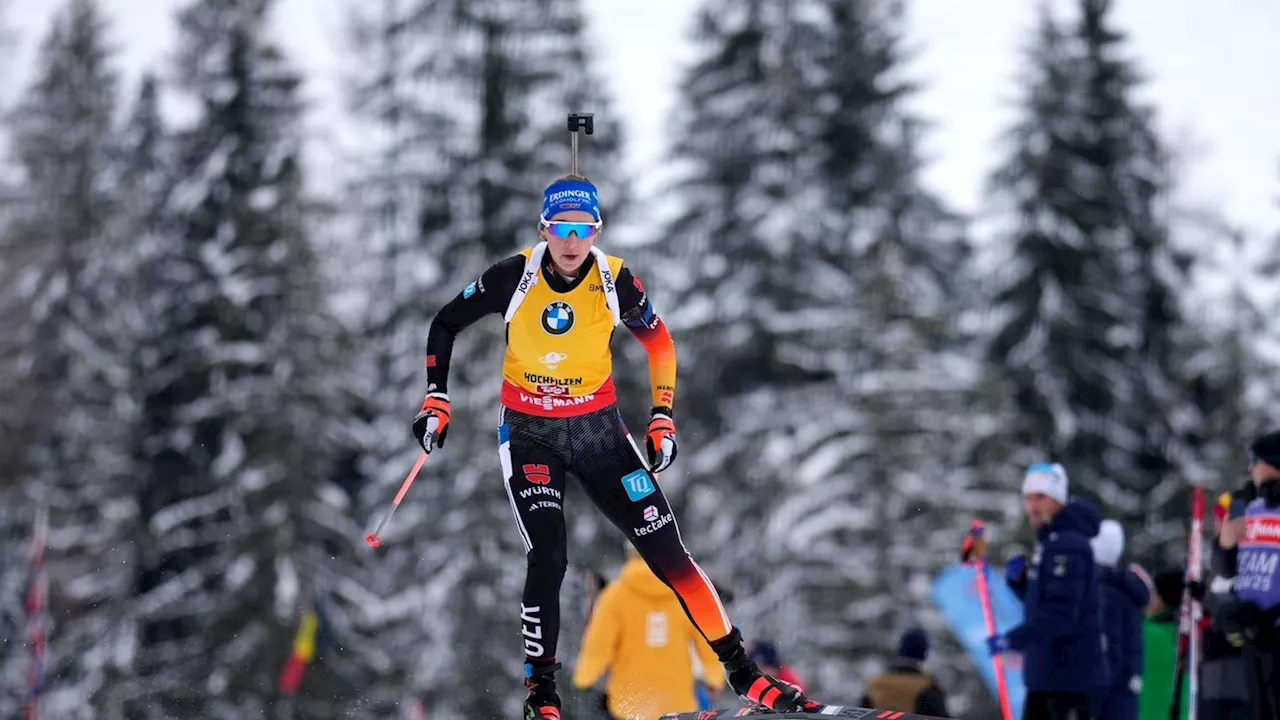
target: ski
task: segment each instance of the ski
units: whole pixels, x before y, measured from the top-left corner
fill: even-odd
[[[758,707],[746,707],[734,709],[723,709],[681,713],[673,713],[660,716],[659,720],[718,720],[724,718],[767,716],[773,720],[821,720],[834,717],[845,718],[861,718],[867,720],[934,720],[922,715],[895,711],[845,706],[828,705],[816,712],[778,712]]]

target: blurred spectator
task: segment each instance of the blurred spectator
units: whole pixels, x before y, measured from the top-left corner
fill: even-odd
[[[1231,644],[1242,648],[1250,673],[1254,718],[1280,718],[1280,609],[1280,432],[1274,432],[1257,438],[1250,447],[1249,470],[1256,496],[1250,499],[1245,509],[1243,531],[1230,523],[1223,529],[1224,544],[1237,541],[1234,586],[1235,600],[1221,605],[1215,623]]]
[[[1029,467],[1022,485],[1024,508],[1037,534],[1037,544],[1030,562],[1019,556],[1011,558],[1005,570],[1010,585],[1024,601],[1024,623],[1007,634],[988,637],[988,647],[993,654],[1014,650],[1023,652],[1024,681],[1027,689],[1023,720],[1083,720],[1091,717],[1090,700],[1104,689],[1109,678],[1103,644],[1100,582],[1089,541],[1098,532],[1101,518],[1095,507],[1080,498],[1068,498],[1068,479],[1065,469],[1057,463],[1042,463]]]
[[[1205,631],[1201,664],[1198,717],[1204,720],[1249,720],[1252,716],[1250,701],[1249,672],[1241,649],[1233,646],[1219,628],[1211,626]],[[1199,596],[1209,617],[1214,617],[1233,600],[1234,561],[1227,562],[1239,539],[1223,532],[1229,521],[1238,523],[1243,516],[1246,502],[1238,493],[1222,493],[1214,507],[1211,552],[1212,566],[1207,585],[1193,590],[1193,595]]]
[[[1184,572],[1179,570],[1160,573],[1151,581],[1152,596],[1146,610],[1146,619],[1143,623],[1143,667],[1141,692],[1139,696],[1140,720],[1169,720],[1176,664],[1178,636],[1178,612],[1184,587]],[[1187,717],[1189,707],[1188,690],[1190,685],[1184,682],[1181,718]]]
[[[1138,696],[1141,691],[1143,666],[1143,613],[1150,601],[1151,592],[1141,578],[1133,570],[1119,565],[1125,542],[1123,529],[1116,520],[1102,520],[1098,534],[1090,541],[1099,570],[1101,582],[1101,601],[1110,681],[1106,690],[1098,695],[1094,707],[1095,716],[1103,720],[1138,720]]]
[[[588,692],[608,672],[605,704],[608,714],[616,720],[652,720],[663,713],[696,712],[694,655],[700,660],[704,683],[713,691],[719,691],[725,681],[722,667],[715,654],[685,614],[675,593],[656,576],[629,545],[628,558],[616,580],[601,592],[589,619],[573,678],[574,687]]]
[[[939,717],[947,717],[945,694],[935,679],[924,672],[924,664],[927,658],[930,645],[928,635],[921,629],[913,628],[904,632],[900,639],[894,664],[889,671],[869,681],[861,704],[865,707]]]
[[[776,647],[773,643],[765,641],[755,642],[750,651],[751,657],[764,673],[772,675],[782,681],[793,685],[803,690],[803,683],[798,675],[792,667],[783,663]]]

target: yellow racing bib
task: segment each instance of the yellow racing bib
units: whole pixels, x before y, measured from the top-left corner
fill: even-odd
[[[559,417],[577,415],[596,410],[615,402],[616,395],[612,381],[612,358],[610,342],[615,326],[615,317],[606,300],[605,284],[617,276],[623,264],[623,259],[599,253],[595,258],[606,260],[609,273],[603,275],[596,266],[571,290],[559,293],[542,277],[518,291],[525,293],[507,323],[507,345],[503,361],[504,380],[502,398],[503,406],[530,414]],[[528,261],[534,249],[529,247],[521,253]],[[539,266],[537,273],[548,272]]]

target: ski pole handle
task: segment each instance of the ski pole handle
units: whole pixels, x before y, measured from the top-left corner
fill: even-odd
[[[984,524],[981,520],[975,519],[965,537],[962,548],[962,563],[971,564],[976,560],[980,560],[985,557],[985,549]]]
[[[578,175],[578,153],[579,143],[578,130],[582,130],[588,135],[594,134],[594,113],[568,113],[568,129],[570,133],[571,161],[571,174]]]
[[[381,532],[404,498],[426,460],[427,452],[420,453],[415,463],[403,482],[392,504],[388,509],[374,530],[365,539],[367,544],[371,547],[379,547],[381,542]],[[429,446],[434,439],[430,434],[425,439],[425,443]]]

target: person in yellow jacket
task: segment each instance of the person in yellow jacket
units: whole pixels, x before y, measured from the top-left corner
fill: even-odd
[[[650,569],[633,549],[628,548],[628,558],[617,580],[603,590],[591,614],[573,676],[573,683],[580,691],[592,688],[607,671],[609,676],[606,687],[607,711],[615,720],[651,720],[665,713],[698,711],[699,707],[695,695],[695,655],[702,668],[702,681],[714,694],[724,686],[725,676],[716,654],[688,618],[675,595]]]

